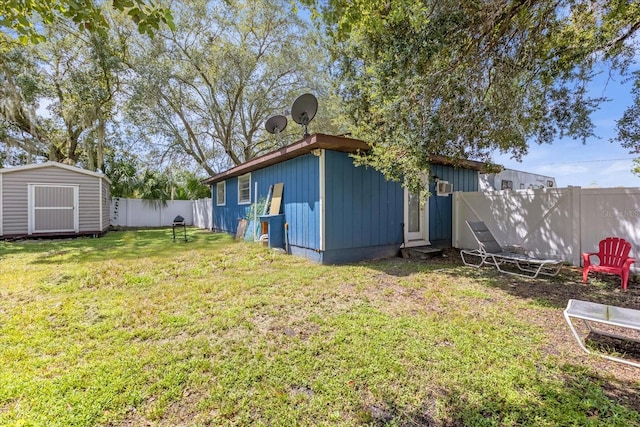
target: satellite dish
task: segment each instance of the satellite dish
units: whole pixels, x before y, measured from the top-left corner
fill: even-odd
[[[314,118],[318,108],[318,102],[315,96],[311,94],[303,94],[295,100],[291,108],[291,113],[292,117],[295,122],[304,126],[304,137],[308,137],[308,123]]]
[[[285,129],[287,125],[287,118],[282,115],[277,115],[268,119],[265,124],[265,127],[268,132],[272,134],[277,134]]]

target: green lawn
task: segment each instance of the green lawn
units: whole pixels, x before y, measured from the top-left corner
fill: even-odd
[[[110,232],[102,238],[49,241],[0,242],[0,425],[16,426],[253,425],[286,426],[300,425],[565,426],[639,426],[640,370],[619,368],[622,376],[596,368],[614,364],[581,354],[562,322],[563,297],[544,294],[544,290],[572,286],[577,290],[592,289],[598,299],[618,293],[616,284],[598,283],[581,286],[577,271],[564,272],[559,279],[524,281],[462,266],[455,257],[428,262],[394,259],[336,267],[316,265],[299,258],[274,253],[258,245],[233,242],[229,236],[189,229],[189,242],[171,242],[171,230]]]

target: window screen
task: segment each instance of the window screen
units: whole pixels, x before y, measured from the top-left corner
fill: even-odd
[[[218,206],[222,206],[226,204],[226,181],[222,181],[217,183],[217,190],[216,192],[217,196],[217,200],[216,202]]]
[[[238,204],[247,204],[251,203],[251,187],[250,189],[251,181],[251,174],[247,174],[242,176],[238,177]]]

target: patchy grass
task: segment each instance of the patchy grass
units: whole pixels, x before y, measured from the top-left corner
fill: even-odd
[[[172,242],[168,230],[110,232],[104,238],[49,241],[0,242],[0,425],[122,426],[141,425],[319,425],[545,426],[576,425],[640,426],[640,384],[637,370],[582,354],[572,340],[561,314],[568,298],[581,298],[640,308],[633,287],[623,295],[616,284],[596,279],[588,286],[579,285],[579,273],[569,268],[554,280],[522,280],[461,266],[456,257],[423,262],[394,259],[336,267],[315,265],[298,258],[277,254],[257,245],[233,242],[228,236],[189,229],[189,242]]]

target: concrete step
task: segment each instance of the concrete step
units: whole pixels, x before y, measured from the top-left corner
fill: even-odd
[[[424,260],[436,257],[441,257],[443,253],[443,249],[439,248],[435,248],[430,246],[419,246],[417,247],[412,247],[404,249],[401,249],[401,253],[404,258],[414,258]]]

